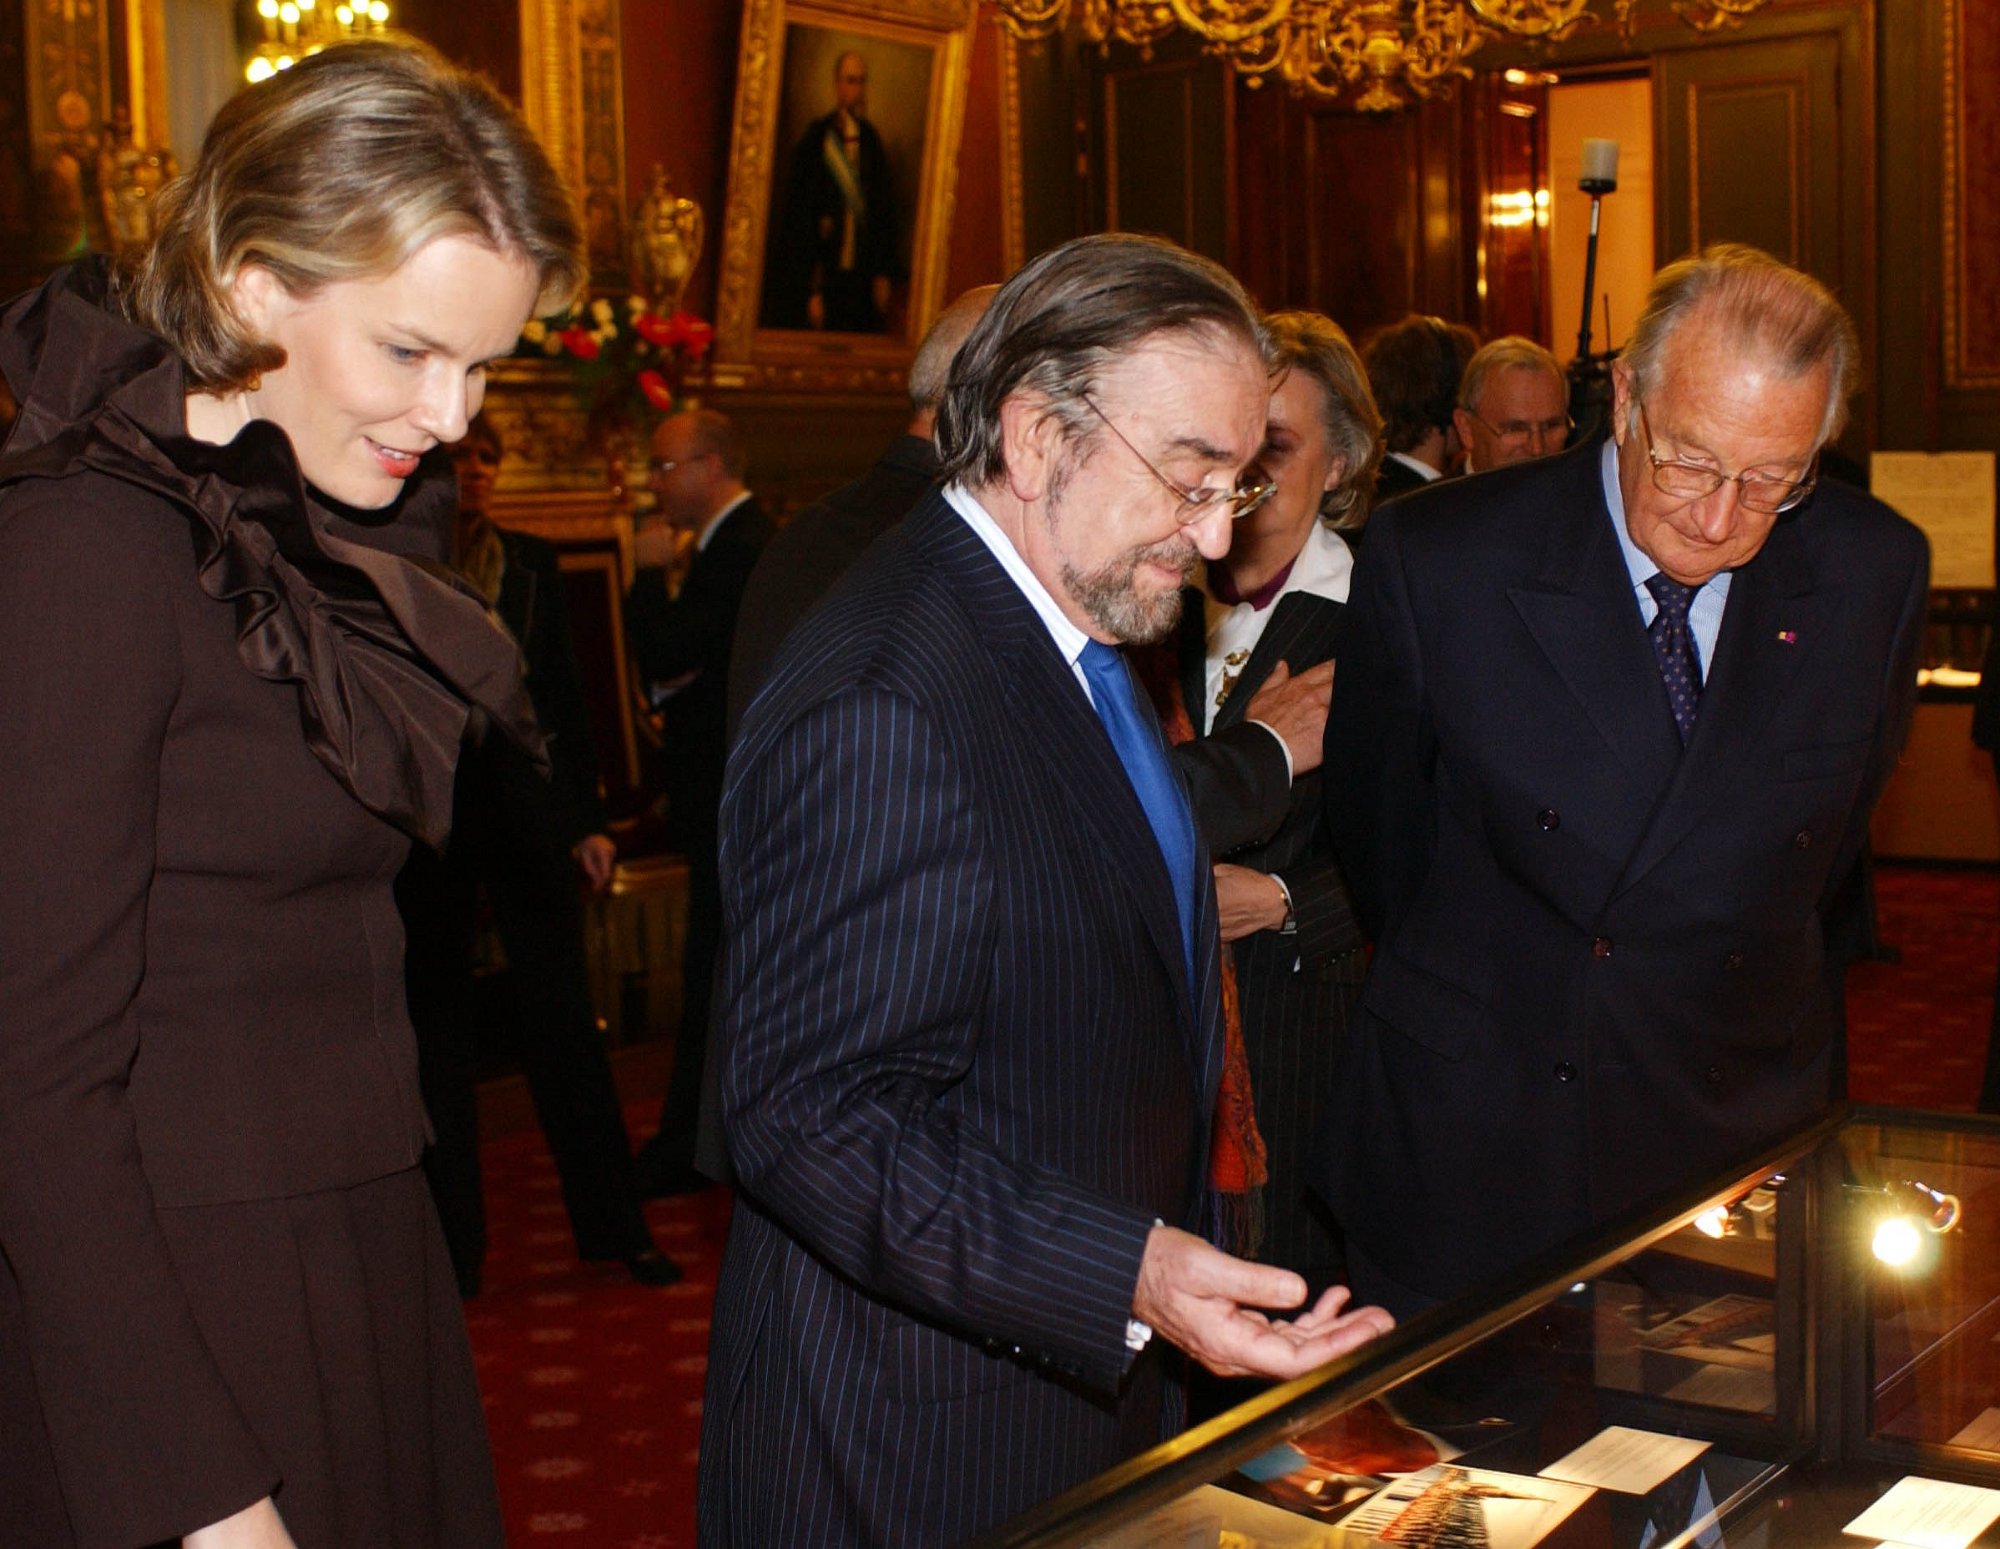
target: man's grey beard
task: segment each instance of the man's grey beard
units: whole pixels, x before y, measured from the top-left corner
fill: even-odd
[[[1148,644],[1166,637],[1178,623],[1182,609],[1181,585],[1150,597],[1141,595],[1134,584],[1139,565],[1153,562],[1179,570],[1182,587],[1192,581],[1200,557],[1194,544],[1178,536],[1144,548],[1133,550],[1088,574],[1064,563],[1060,576],[1066,591],[1101,629],[1125,644]]]
[[[1183,587],[1192,582],[1201,556],[1193,543],[1180,535],[1141,549],[1132,550],[1087,575],[1064,561],[1059,575],[1063,586],[1099,627],[1124,644],[1149,644],[1164,638],[1179,623]],[[1055,465],[1046,497],[1045,519],[1052,534],[1057,531],[1066,491],[1072,476],[1095,448],[1087,444],[1073,447]],[[1133,583],[1140,563],[1160,563],[1178,571],[1182,583],[1150,601],[1139,596]]]

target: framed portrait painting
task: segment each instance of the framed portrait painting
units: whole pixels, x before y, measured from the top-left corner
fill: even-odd
[[[746,0],[718,297],[714,369],[719,383],[846,390],[895,384],[941,303],[974,20],[971,0]]]

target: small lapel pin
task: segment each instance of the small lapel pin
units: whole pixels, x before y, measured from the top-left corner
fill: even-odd
[[[1789,645],[1796,644],[1798,636],[1794,630],[1780,630],[1777,635],[1777,640],[1781,643]]]

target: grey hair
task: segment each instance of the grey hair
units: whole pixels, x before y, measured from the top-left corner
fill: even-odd
[[[1335,487],[1322,496],[1321,513],[1336,529],[1353,530],[1364,525],[1381,445],[1382,418],[1371,391],[1364,365],[1344,331],[1333,320],[1315,312],[1299,310],[1270,314],[1264,320],[1269,339],[1266,358],[1275,380],[1292,371],[1304,372],[1319,384],[1322,422],[1329,447],[1344,461],[1343,471]]]
[[[1628,415],[1635,429],[1638,401],[1659,384],[1669,343],[1684,322],[1696,315],[1713,322],[1738,348],[1796,380],[1825,365],[1829,368],[1828,398],[1820,428],[1820,445],[1837,436],[1845,423],[1849,398],[1860,383],[1859,338],[1851,318],[1829,289],[1818,280],[1759,249],[1741,244],[1715,244],[1665,267],[1655,277],[1643,309],[1620,359],[1630,373],[1632,407]]]
[[[1006,472],[1001,439],[1001,407],[1018,391],[1044,396],[1070,440],[1082,439],[1091,417],[1083,401],[1105,368],[1145,340],[1162,333],[1215,329],[1240,338],[1261,356],[1265,338],[1255,308],[1238,282],[1221,266],[1159,238],[1113,233],[1078,238],[1037,257],[1004,285],[953,359],[934,433],[944,477],[975,486],[992,482]]]
[[[1468,362],[1461,379],[1458,397],[1458,406],[1475,415],[1488,380],[1496,374],[1512,369],[1532,369],[1547,372],[1567,397],[1568,384],[1561,365],[1550,351],[1534,340],[1518,335],[1506,335],[1484,344]]]

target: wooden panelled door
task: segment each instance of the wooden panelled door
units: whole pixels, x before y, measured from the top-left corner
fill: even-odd
[[[1123,45],[1090,62],[1090,88],[1095,99],[1094,218],[1097,229],[1159,234],[1227,265],[1230,260],[1231,159],[1230,81],[1226,67],[1201,54],[1190,39],[1171,39],[1149,60]]]
[[[1663,263],[1717,241],[1748,242],[1814,274],[1839,292],[1843,287],[1842,201],[1860,194],[1842,164],[1843,138],[1839,123],[1841,49],[1836,34],[1817,32],[1777,40],[1736,43],[1660,54],[1655,61],[1655,87],[1658,256]]]

